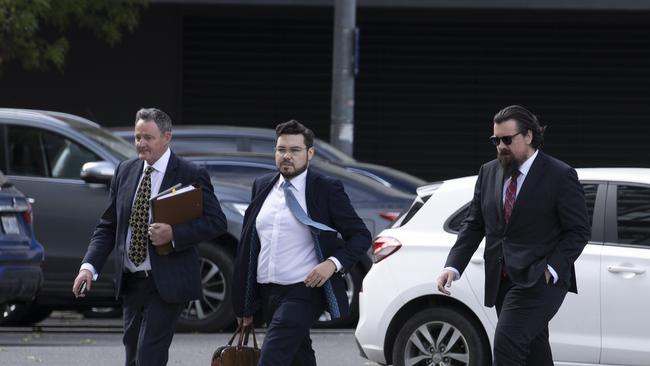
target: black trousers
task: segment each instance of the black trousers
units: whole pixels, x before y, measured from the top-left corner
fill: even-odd
[[[494,359],[493,366],[553,366],[553,360],[549,340],[548,323],[558,311],[567,293],[566,288],[552,284],[547,284],[544,274],[533,287],[525,288],[516,285],[506,276],[502,279],[496,304],[498,319],[494,340]]]
[[[267,326],[267,330],[262,347],[259,366],[316,366],[316,361],[309,332],[310,328],[318,319],[325,308],[325,301],[322,288],[310,288],[301,283],[290,285],[264,284],[260,285],[263,312]]]
[[[168,360],[168,351],[171,344],[178,318],[182,310],[182,304],[164,302],[158,293],[152,278],[137,278],[124,275],[122,285],[124,329],[123,341],[126,353],[126,366],[157,366],[166,365]]]

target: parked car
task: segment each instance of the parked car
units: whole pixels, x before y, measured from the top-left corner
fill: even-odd
[[[44,283],[33,303],[10,303],[0,318],[0,324],[31,324],[46,318],[54,308],[83,310],[93,307],[112,307],[119,306],[114,297],[114,279],[112,254],[88,297],[75,299],[71,292],[71,282],[75,277],[93,231],[107,205],[108,186],[116,166],[120,161],[136,156],[133,146],[92,122],[77,116],[56,112],[0,108],[0,161],[0,167],[17,188],[35,200],[34,209],[36,235],[46,249],[47,256],[43,265]],[[232,308],[220,304],[229,304],[228,295],[227,273],[232,273],[232,262],[227,252],[235,247],[240,233],[242,217],[239,211],[231,208],[226,192],[221,191],[222,208],[228,220],[229,232],[211,242],[198,245],[202,263],[204,300],[189,303],[179,319],[178,330],[213,331],[231,324]]]
[[[225,152],[239,152],[272,153],[275,146],[276,133],[273,129],[219,125],[199,126],[184,125],[175,127],[173,133],[172,148],[179,153],[188,153],[205,154]],[[410,194],[414,194],[417,187],[426,184],[424,180],[404,172],[385,166],[360,162],[322,140],[316,139],[314,144],[316,150],[315,159],[327,162],[342,167],[347,170],[370,178],[387,187],[397,189]],[[129,141],[133,141],[133,127],[120,127],[111,129],[117,135]]]
[[[394,189],[388,188],[370,179],[350,172],[340,167],[320,161],[312,160],[310,168],[322,174],[339,179],[343,184],[353,206],[370,231],[374,235],[390,224],[402,211],[408,208],[413,196]],[[277,171],[273,154],[238,153],[223,153],[208,155],[185,155],[184,157],[196,164],[205,167],[216,185],[230,183],[252,187],[255,178],[267,173]],[[358,292],[363,278],[371,265],[369,257],[364,257],[346,276],[347,291],[351,310],[349,315],[345,318],[333,321],[327,312],[319,319],[319,325],[336,326],[346,326],[355,324],[358,317]],[[250,200],[250,191],[245,205],[239,204],[239,209],[244,212]]]
[[[33,300],[40,288],[43,280],[41,266],[44,256],[44,249],[34,237],[32,209],[28,198],[13,185],[0,170],[0,312],[13,311],[14,304],[21,303],[28,303]]]
[[[473,257],[462,277],[452,285],[450,297],[437,292],[435,281],[454,242],[472,196],[476,177],[468,177],[436,183],[420,188],[411,208],[377,238],[373,244],[374,264],[364,281],[360,301],[360,318],[355,334],[362,353],[367,358],[381,364],[410,365],[489,365],[496,320],[495,309],[483,307],[484,289],[483,242]],[[647,365],[650,358],[650,319],[647,315],[650,290],[650,169],[599,168],[577,170],[584,189],[592,228],[591,239],[576,263],[578,294],[568,294],[559,312],[550,324],[550,339],[556,365]]]

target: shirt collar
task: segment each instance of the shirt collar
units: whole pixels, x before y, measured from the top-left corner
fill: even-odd
[[[518,170],[519,170],[520,174],[526,176],[528,173],[534,161],[538,154],[539,150],[537,149],[536,149],[533,155],[529,158],[523,163],[521,165]]]
[[[295,190],[299,192],[304,191],[306,184],[306,180],[307,170],[305,170],[305,171],[298,175],[288,180],[294,188]],[[278,181],[277,186],[278,188],[283,183],[281,182],[288,181],[283,177],[285,176],[280,175],[280,177]]]
[[[152,166],[154,169],[154,171],[159,172],[164,174],[170,158],[171,152],[170,148],[168,147],[165,152]],[[149,165],[145,160],[143,168],[143,172],[146,170]]]

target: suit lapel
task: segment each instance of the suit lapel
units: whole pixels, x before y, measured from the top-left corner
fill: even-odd
[[[159,193],[173,186],[177,181],[177,172],[179,163],[178,159],[175,154],[171,152],[164,176],[160,186]]]
[[[132,171],[126,171],[123,173],[125,176],[125,183],[124,183],[126,191],[125,197],[127,201],[124,203],[123,210],[124,216],[127,220],[130,215],[133,201],[135,196],[139,181],[143,173],[143,169],[144,163],[141,159],[133,164]]]
[[[497,207],[497,212],[499,220],[503,221],[504,214],[503,211],[503,194],[504,174],[504,170],[499,163],[497,166],[497,171],[495,175],[494,188],[494,194],[495,200]]]
[[[319,217],[315,217],[313,213],[317,213],[316,207],[314,201],[316,185],[316,178],[312,172],[308,169],[306,178],[305,195],[307,209],[307,213],[309,217],[316,221],[319,221]]]

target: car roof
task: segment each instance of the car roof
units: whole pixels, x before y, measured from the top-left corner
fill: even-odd
[[[225,134],[237,136],[270,137],[275,138],[275,132],[273,129],[254,127],[241,126],[223,125],[173,125],[173,133],[177,135],[211,135],[209,134],[221,135]],[[133,133],[133,126],[122,126],[118,127],[113,127],[109,129],[120,135],[127,132],[129,133]]]
[[[624,168],[605,167],[601,168],[576,168],[577,175],[581,181],[607,181],[612,182],[635,183],[650,184],[650,168]],[[446,180],[440,189],[447,189],[452,186],[457,189],[466,188],[475,184],[477,175]],[[417,193],[426,195],[430,191],[426,188],[441,184],[439,182],[433,182],[419,189]]]
[[[576,170],[581,180],[606,181],[633,183],[641,183],[650,184],[650,168],[578,168]]]
[[[7,118],[18,120],[36,121],[43,123],[54,124],[62,127],[69,126],[76,127],[72,125],[85,125],[100,128],[102,127],[96,123],[75,115],[60,112],[41,110],[5,108],[0,108],[0,116]]]

